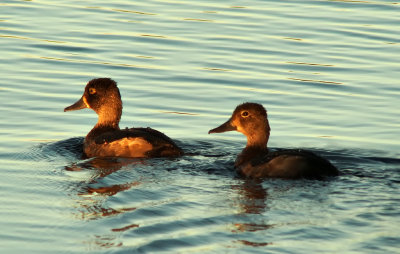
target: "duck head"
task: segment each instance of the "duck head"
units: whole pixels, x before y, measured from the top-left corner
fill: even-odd
[[[230,119],[218,127],[210,130],[208,133],[218,133],[235,130],[244,134],[247,138],[247,146],[258,146],[265,147],[268,141],[270,133],[270,128],[267,116],[267,112],[264,107],[260,104],[247,102],[237,106],[232,115]]]
[[[122,103],[120,94],[119,90],[115,81],[109,78],[98,78],[92,80],[88,82],[85,88],[84,92],[82,96],[78,101],[64,109],[64,112],[89,108],[95,111],[99,116],[99,120],[98,124],[107,123],[118,124],[121,117],[122,111]]]

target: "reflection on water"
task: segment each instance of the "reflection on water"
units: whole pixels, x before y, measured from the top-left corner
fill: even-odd
[[[115,209],[106,206],[105,202],[108,198],[117,194],[122,191],[130,190],[130,188],[139,186],[142,182],[138,181],[126,182],[119,184],[109,184],[108,181],[104,180],[107,176],[116,172],[129,165],[131,170],[136,165],[146,165],[145,160],[139,159],[115,158],[93,158],[78,164],[74,164],[71,166],[66,166],[64,170],[73,171],[78,171],[85,170],[91,172],[91,176],[83,182],[79,182],[75,187],[69,189],[73,190],[72,195],[77,195],[81,197],[76,200],[77,215],[75,217],[85,220],[94,219],[101,219],[102,217],[113,216],[127,212],[133,211],[137,208],[131,207],[127,208]]]
[[[110,199],[114,196],[120,196],[122,192],[132,192],[132,188],[140,190],[143,180],[138,180],[130,181],[122,177],[126,174],[117,175],[122,171],[129,172],[150,166],[157,166],[157,162],[140,159],[118,158],[92,158],[65,167],[65,171],[76,172],[86,171],[91,173],[86,178],[76,183],[68,188],[69,194],[75,196],[73,206],[73,217],[84,221],[97,220],[103,220],[108,217],[124,216],[128,218],[128,224],[117,227],[113,224],[109,224],[109,231],[104,235],[92,235],[84,241],[88,249],[92,250],[106,248],[113,248],[122,246],[121,233],[135,231],[141,227],[140,220],[141,216],[152,216],[151,214],[141,213],[137,219],[135,213],[143,209],[147,209],[152,206],[166,205],[171,209],[168,203],[172,201],[168,199],[157,202],[151,201],[154,197],[148,196],[149,199],[143,204],[134,207],[127,205],[117,208],[109,205]],[[235,193],[234,198],[229,202],[234,206],[224,212],[232,221],[229,223],[234,227],[225,233],[231,232],[235,234],[246,232],[253,232],[267,230],[273,226],[256,223],[242,222],[243,216],[254,214],[261,215],[267,211],[266,206],[267,193],[263,187],[261,180],[244,180],[232,185],[230,189]],[[202,148],[201,152],[193,153],[185,159],[190,160],[202,154],[209,156],[215,148],[209,144],[203,142]],[[268,242],[254,242],[247,239],[239,239],[232,242],[256,247],[271,244]],[[52,144],[50,149],[58,151],[66,149],[61,147],[68,143],[57,142],[56,145]],[[192,170],[196,170],[200,165],[195,165],[204,162],[193,160]],[[180,222],[190,227],[191,221],[186,219]],[[201,165],[204,170],[211,166]],[[211,157],[217,158],[224,155],[215,155]],[[82,142],[82,139],[76,139],[76,142]],[[231,165],[229,165],[228,171],[232,171]],[[117,184],[113,184],[115,181],[124,183]],[[178,185],[174,188],[182,188],[183,186]],[[207,176],[211,173],[206,170]],[[190,146],[185,149],[190,151]],[[130,197],[135,200],[135,195]],[[147,184],[149,184],[148,180],[144,180]],[[233,162],[231,158],[229,164]],[[79,158],[81,155],[76,154]],[[211,212],[210,218],[213,217]],[[190,204],[182,204],[185,206]]]
[[[261,216],[265,213],[268,213],[266,205],[267,200],[267,191],[263,188],[261,180],[245,180],[239,185],[235,185],[231,188],[239,193],[236,201],[234,201],[239,208],[239,215],[253,214]],[[254,232],[267,230],[273,227],[273,225],[261,223],[245,223],[237,222],[233,224],[233,230],[230,230],[234,233],[243,232]],[[255,247],[266,246],[273,243],[269,242],[256,242],[244,239],[239,239],[234,242]]]
[[[86,197],[83,199],[79,201],[81,202],[77,202],[77,206],[76,208],[77,210],[73,217],[84,220],[88,220],[103,219],[103,217],[115,216],[131,211],[133,211],[137,208],[133,208],[115,209],[107,207],[103,207],[103,203],[105,200],[105,198],[101,199],[102,198],[90,198]]]
[[[139,227],[139,225],[137,224],[133,224],[120,228],[115,228],[111,230],[114,232],[121,232],[126,231],[130,229]]]
[[[209,160],[210,165],[204,165],[205,160],[196,160],[198,156],[210,155],[220,144],[213,145],[209,143],[200,142],[196,145],[203,143],[201,151],[170,162],[172,166],[189,160],[192,164],[186,169],[187,173],[177,170],[169,171],[158,167],[166,162],[162,160],[151,160],[116,158],[94,158],[64,167],[66,171],[73,172],[87,171],[91,173],[86,177],[68,189],[74,200],[72,213],[74,218],[85,221],[95,220],[107,228],[103,235],[91,234],[83,242],[89,250],[98,250],[126,246],[128,241],[132,243],[127,245],[133,247],[141,243],[144,251],[152,250],[155,244],[160,244],[159,240],[149,242],[145,240],[146,235],[156,237],[159,232],[173,233],[176,229],[178,234],[183,230],[190,230],[200,235],[210,230],[214,231],[214,223],[222,225],[228,223],[229,227],[222,231],[217,231],[233,238],[228,247],[235,248],[239,245],[254,247],[263,247],[275,245],[273,239],[269,237],[263,239],[258,234],[266,235],[273,234],[273,231],[289,225],[300,226],[307,226],[310,222],[293,222],[284,220],[278,223],[268,219],[269,214],[275,212],[274,203],[278,197],[297,189],[303,191],[305,186],[312,185],[325,189],[329,181],[315,185],[310,181],[306,182],[298,181],[294,184],[283,180],[279,184],[272,180],[272,185],[265,185],[265,181],[260,180],[233,178],[233,171],[232,166],[235,153],[214,155],[209,158],[221,158],[230,157],[229,163],[221,165],[228,170],[220,176],[229,177],[229,193],[225,201],[217,201],[219,208],[214,209],[207,208],[203,218],[192,217],[185,210],[197,207],[204,209],[204,205],[186,201],[181,203],[182,195],[202,195],[203,190],[210,198],[219,200],[225,197],[210,196],[209,191],[210,187],[195,193],[184,191],[180,188],[187,188],[186,181],[190,181],[196,186],[192,175],[196,170],[197,177],[205,177],[215,180],[215,176],[222,173],[208,171],[215,161]],[[153,179],[146,178],[144,174],[139,172],[150,168],[163,171],[154,172]],[[318,199],[324,200],[328,198],[326,193],[317,193]],[[195,246],[202,243],[192,239],[190,246]],[[193,149],[194,143],[190,146],[183,146],[185,150]],[[220,210],[223,203],[231,205]],[[268,196],[268,189],[276,193]],[[303,194],[293,196],[297,200]],[[116,225],[112,221],[123,220]],[[165,234],[161,239],[170,239]],[[180,180],[171,182],[172,177]],[[172,188],[176,193],[167,192]],[[130,240],[134,234],[136,241]],[[216,185],[212,188],[221,188]]]
[[[211,251],[219,252],[227,249],[248,250],[253,247],[264,251],[278,249],[283,245],[287,246],[297,238],[306,241],[318,236],[322,239],[329,238],[333,241],[340,241],[348,237],[355,224],[365,226],[371,223],[370,216],[376,220],[376,216],[367,209],[356,218],[351,219],[352,209],[347,206],[371,205],[370,200],[375,195],[388,195],[381,191],[391,185],[392,191],[398,190],[398,170],[399,160],[394,158],[356,155],[358,151],[347,150],[339,151],[319,151],[341,169],[342,177],[329,181],[296,180],[292,181],[274,179],[270,180],[257,180],[236,178],[232,167],[237,150],[237,142],[212,142],[183,140],[183,148],[189,154],[181,158],[169,160],[159,159],[96,158],[81,160],[83,138],[73,138],[66,140],[45,144],[32,151],[27,160],[32,161],[39,156],[42,160],[56,162],[63,158],[69,159],[67,164],[56,169],[66,174],[55,185],[62,185],[67,202],[63,207],[63,211],[69,211],[67,223],[83,223],[81,232],[77,232],[77,242],[89,251],[125,250],[143,252],[148,252],[164,249],[173,252],[207,248]],[[393,206],[380,196],[381,204],[373,204],[378,213],[394,213]],[[363,193],[364,188],[373,188],[373,194],[360,200],[353,196],[354,192]],[[349,225],[337,226],[338,221],[347,220]]]
[[[146,159],[142,158],[121,158],[106,157],[102,158],[91,158],[79,163],[74,163],[70,166],[66,166],[64,170],[73,171],[78,171],[86,169],[91,169],[95,171],[93,178],[101,178],[105,177],[110,174],[119,170],[123,167],[129,165],[147,165],[148,163]],[[82,156],[83,158],[83,153]]]
[[[119,216],[126,214],[134,220],[135,216],[134,212],[146,207],[126,207],[117,209],[107,206],[107,200],[121,192],[127,191],[131,188],[140,188],[141,181],[137,181],[121,184],[115,184],[109,185],[109,180],[103,179],[119,170],[124,170],[124,167],[129,167],[129,170],[135,170],[135,167],[146,165],[143,160],[136,159],[106,158],[95,158],[72,166],[64,167],[69,171],[76,171],[87,170],[92,172],[91,176],[85,182],[79,182],[77,186],[73,188],[68,188],[72,191],[71,195],[77,195],[75,205],[74,217],[85,221],[94,219],[98,220],[112,216]],[[233,221],[231,222],[233,227],[230,231],[236,234],[239,232],[253,232],[267,230],[273,226],[255,223],[241,223],[241,217],[247,214],[257,214],[262,215],[266,210],[266,201],[267,195],[259,180],[246,180],[239,184],[232,185],[231,189],[238,194],[232,201],[234,205],[230,211]],[[140,227],[140,223],[132,223],[117,228],[113,225],[110,225],[109,233],[105,235],[94,235],[84,241],[88,246],[89,249],[97,249],[118,247],[123,245],[119,238],[121,232],[136,230]],[[271,244],[267,242],[254,242],[249,240],[241,239],[232,242],[256,247]],[[183,221],[182,223],[190,225],[190,221]],[[236,222],[234,218],[239,219]]]
[[[137,68],[156,69],[161,69],[164,67],[160,66],[155,66],[145,65],[147,66],[141,65],[135,65],[120,63],[107,62],[95,61],[91,61],[79,59],[73,59],[61,58],[51,57],[32,55],[26,55],[27,58],[35,58],[53,61],[70,62],[91,64],[100,65],[107,65],[119,67],[133,68]]]
[[[91,239],[88,240],[84,240],[83,243],[84,244],[86,245],[86,249],[90,251],[96,250],[107,249],[114,247],[121,247],[123,246],[122,242],[118,241],[115,236],[111,235],[107,236],[94,235]]]
[[[290,80],[305,82],[320,83],[327,84],[331,84],[340,85],[343,83],[330,81],[316,80],[307,79],[291,78],[287,78]]]
[[[237,186],[232,186],[232,189],[238,191],[240,199],[238,199],[238,205],[241,209],[242,213],[259,214],[263,213],[266,208],[266,203],[267,193],[261,185],[262,181],[260,180],[244,180],[246,181]]]

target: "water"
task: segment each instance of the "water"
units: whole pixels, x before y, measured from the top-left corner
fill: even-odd
[[[0,2],[0,47],[1,51],[0,114],[0,203],[0,249],[2,253],[124,253],[165,251],[176,253],[398,253],[400,238],[400,173],[399,111],[400,35],[400,3],[396,1],[248,1],[244,2],[186,1],[6,1]],[[274,180],[254,181],[237,178],[232,170],[234,158],[244,145],[245,138],[237,133],[207,135],[208,130],[226,121],[236,105],[245,101],[260,102],[268,109],[272,131],[269,146],[283,148],[302,147],[316,152],[331,160],[341,171],[341,176],[327,181],[298,180],[294,181]],[[124,104],[121,126],[149,126],[162,131],[178,141],[189,155],[175,159],[101,159],[81,160],[81,140],[96,122],[96,115],[88,110],[64,113],[62,109],[79,99],[88,80],[96,77],[111,77],[118,82]]]

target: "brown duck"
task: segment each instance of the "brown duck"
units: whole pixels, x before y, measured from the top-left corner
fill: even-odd
[[[95,111],[98,115],[98,122],[84,139],[83,150],[86,157],[172,157],[179,156],[183,154],[182,150],[176,145],[174,141],[164,134],[156,130],[149,128],[133,128],[119,129],[119,123],[122,112],[122,103],[119,90],[115,81],[109,78],[98,78],[89,81],[81,98],[77,102],[70,106],[65,108],[64,111],[69,111],[89,108]]]
[[[217,133],[235,130],[244,134],[247,138],[247,145],[237,157],[235,163],[235,167],[238,173],[247,177],[262,178],[281,178],[292,179],[305,178],[320,179],[326,176],[334,176],[338,175],[338,169],[327,160],[310,151],[299,149],[279,150],[274,152],[270,152],[267,147],[268,140],[270,135],[270,128],[267,116],[267,112],[262,105],[255,103],[244,103],[236,107],[230,119],[220,126],[209,131],[209,133]]]

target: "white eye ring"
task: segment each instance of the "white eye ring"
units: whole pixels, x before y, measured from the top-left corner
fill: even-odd
[[[247,111],[243,111],[241,114],[242,117],[248,117],[249,116],[249,112]]]

